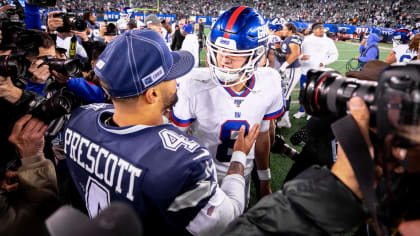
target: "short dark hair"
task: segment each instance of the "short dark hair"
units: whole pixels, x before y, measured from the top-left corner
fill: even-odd
[[[41,47],[48,49],[48,48],[55,47],[55,43],[53,39],[51,37],[47,32],[40,31],[38,30],[33,30],[35,31],[39,34],[41,39],[42,39],[42,42]]]
[[[292,23],[286,23],[285,26],[288,30],[293,31],[291,32],[295,34],[297,31],[297,30],[296,26]]]

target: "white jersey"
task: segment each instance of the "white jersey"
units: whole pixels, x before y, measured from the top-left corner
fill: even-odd
[[[118,20],[117,21],[116,23],[119,29],[121,34],[126,30],[127,26],[128,23],[130,19],[128,18],[122,18]]]
[[[312,34],[304,38],[301,51],[303,55],[309,57],[308,60],[301,60],[301,64],[302,74],[306,75],[308,70],[312,68],[320,68],[320,64],[322,63],[323,67],[334,62],[338,59],[339,54],[337,49],[333,40],[324,35],[323,37],[318,37]]]
[[[396,58],[396,62],[398,63],[403,62],[408,62],[412,60],[418,53],[414,51],[409,50],[409,48],[408,44],[402,44],[395,46],[393,49]]]
[[[199,45],[198,38],[196,35],[192,34],[187,34],[184,39],[180,50],[187,51],[191,53],[194,57],[194,67],[198,67],[199,65],[200,60],[199,53]]]
[[[281,78],[278,72],[271,68],[259,68],[249,82],[249,88],[239,94],[235,93],[231,88],[225,88],[217,85],[210,79],[210,73],[208,68],[195,68],[188,74],[177,81],[179,86],[177,94],[179,99],[171,114],[171,119],[174,124],[180,127],[186,127],[192,124],[192,135],[199,139],[210,151],[215,162],[217,173],[224,175],[228,170],[233,149],[233,145],[237,136],[238,131],[242,125],[246,125],[246,132],[256,123],[261,124],[260,132],[266,132],[269,128],[269,120],[278,118],[284,113],[283,100],[283,95],[281,89]],[[247,165],[245,168],[245,177],[251,172],[253,166],[254,152],[255,144],[247,157]]]

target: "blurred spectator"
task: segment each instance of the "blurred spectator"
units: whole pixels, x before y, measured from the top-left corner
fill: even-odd
[[[380,38],[377,34],[370,34],[368,38],[362,41],[361,45],[359,50],[361,55],[358,58],[357,56],[354,58],[360,62],[360,69],[362,69],[365,64],[369,61],[376,59],[379,59],[379,52],[378,43],[381,39]]]

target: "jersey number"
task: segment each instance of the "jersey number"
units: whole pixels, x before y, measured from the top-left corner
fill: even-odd
[[[217,147],[216,158],[219,162],[230,162],[231,156],[233,152],[233,147],[238,134],[239,130],[242,125],[245,125],[245,135],[248,133],[249,129],[249,125],[247,121],[243,120],[229,120],[225,122],[224,122],[221,127],[220,137],[219,137],[222,143]]]
[[[110,203],[110,195],[108,189],[94,179],[90,177],[89,178],[86,187],[86,189],[85,200],[88,212],[91,218],[95,217],[96,215],[100,213],[100,211],[108,207]]]
[[[411,60],[411,56],[409,55],[403,55],[400,57],[400,61],[398,62],[409,62]]]

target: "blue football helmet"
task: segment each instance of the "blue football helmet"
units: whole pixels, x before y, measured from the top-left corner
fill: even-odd
[[[125,9],[124,7],[120,14],[121,18],[126,19],[134,18],[134,11],[133,9],[129,7],[125,7]]]
[[[268,26],[261,14],[256,10],[252,8],[244,6],[234,7],[222,14],[214,24],[211,29],[210,35],[207,39],[207,57],[213,81],[218,85],[225,87],[234,86],[251,78],[257,68],[259,62],[265,53],[269,34]],[[223,57],[230,57],[230,58],[247,56],[248,57],[244,64],[239,68],[222,68],[218,62],[218,56]]]
[[[280,19],[276,17],[274,18],[269,21],[269,25],[268,25],[270,30],[273,32],[279,31],[283,29],[283,25],[280,20]]]
[[[396,45],[407,44],[409,43],[410,39],[410,31],[406,29],[398,29],[393,33],[393,37],[392,38],[394,46]]]

